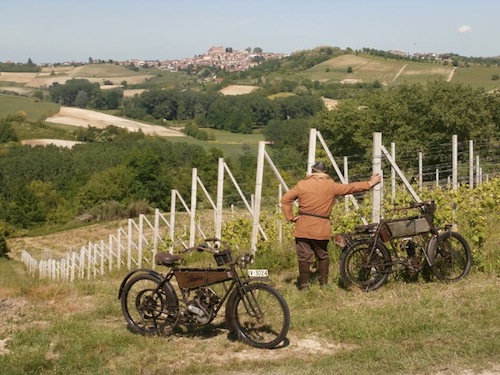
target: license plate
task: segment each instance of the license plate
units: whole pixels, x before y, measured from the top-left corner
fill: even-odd
[[[266,269],[248,269],[248,276],[251,277],[268,277],[268,270]]]

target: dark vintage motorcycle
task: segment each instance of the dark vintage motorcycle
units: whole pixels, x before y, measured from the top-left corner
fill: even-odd
[[[274,348],[284,342],[290,326],[290,314],[288,306],[284,298],[275,288],[268,284],[268,269],[246,269],[253,261],[253,255],[248,253],[234,259],[229,245],[213,237],[198,245],[184,250],[176,254],[161,252],[156,255],[155,260],[156,264],[170,268],[167,273],[163,274],[151,269],[141,269],[135,270],[126,275],[120,286],[118,296],[121,302],[122,312],[129,327],[133,332],[141,334],[169,334],[177,325],[207,325],[212,322],[225,304],[225,323],[230,333],[235,333],[241,341],[258,348]],[[212,253],[218,267],[200,268],[184,267],[185,260],[183,254],[194,251]],[[217,293],[214,289],[216,285],[222,285],[222,292]]]

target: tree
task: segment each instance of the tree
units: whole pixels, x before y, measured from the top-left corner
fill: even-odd
[[[82,108],[86,108],[88,103],[89,103],[89,97],[86,91],[82,90],[81,90],[77,93],[74,104],[79,107]]]
[[[18,141],[18,138],[16,133],[11,123],[11,122],[6,119],[2,119],[4,120],[0,120],[0,143],[4,143],[12,141]]]
[[[6,224],[4,222],[0,221],[0,257],[7,257],[9,252],[9,250],[6,239],[7,238],[9,234],[6,228]]]
[[[44,95],[42,91],[41,90],[37,90],[33,92],[32,97],[33,98],[39,101],[43,101],[44,99]]]
[[[495,129],[494,107],[488,103],[493,97],[469,86],[441,81],[433,81],[424,86],[419,84],[406,84],[386,90],[369,92],[358,99],[343,103],[334,111],[322,112],[315,119],[314,123],[323,135],[334,155],[364,154],[366,159],[370,159],[372,136],[373,132],[381,132],[390,136],[390,140],[405,147],[398,148],[398,160],[406,160],[408,164],[412,163],[418,151],[423,151],[427,156],[427,164],[438,164],[448,161],[449,154],[431,151],[442,149],[442,144],[449,144],[451,135],[456,134],[459,139],[466,140],[471,139],[488,142],[499,138]]]

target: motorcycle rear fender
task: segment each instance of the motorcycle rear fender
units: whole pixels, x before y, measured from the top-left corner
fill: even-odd
[[[138,273],[146,273],[151,275],[157,278],[159,283],[162,279],[162,275],[157,272],[153,270],[149,269],[143,269],[145,268],[141,269],[134,270],[128,273],[125,277],[121,283],[118,293],[118,299],[121,299],[121,296],[126,283],[132,276]]]

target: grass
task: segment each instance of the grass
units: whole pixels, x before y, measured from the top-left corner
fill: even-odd
[[[500,88],[500,80],[492,80],[493,75],[500,75],[500,67],[496,66],[471,66],[469,67],[461,67],[456,71],[452,82],[461,82],[467,85],[470,85],[475,88],[479,88],[481,87],[488,91]]]
[[[358,80],[364,82],[372,82],[376,80],[392,85],[404,83],[425,83],[430,80],[442,79],[446,80],[455,67],[450,64],[445,66],[437,63],[408,61],[389,59],[366,55],[343,55],[326,61],[300,73],[292,76],[298,80],[304,79],[317,80],[324,82],[337,82],[347,79]],[[471,65],[467,67],[462,65],[457,68],[452,78],[452,82],[461,82],[476,88],[482,87],[487,91],[500,87],[499,81],[491,79],[493,75],[499,74],[500,69],[496,66],[489,66]],[[352,67],[352,73],[347,73],[348,67]]]
[[[0,118],[4,118],[8,115],[17,113],[18,111],[22,111],[26,113],[28,121],[36,122],[37,121],[43,120],[47,117],[58,112],[59,110],[59,105],[51,102],[38,102],[34,101],[30,98],[12,95],[0,94]]]
[[[500,281],[498,274],[474,272],[462,282],[449,284],[416,282],[407,284],[394,280],[376,292],[366,293],[355,290],[350,291],[338,287],[337,254],[332,254],[331,282],[326,290],[321,290],[315,283],[309,292],[300,292],[295,288],[296,268],[271,273],[272,282],[281,291],[290,307],[292,320],[287,346],[274,350],[260,350],[228,339],[222,318],[218,317],[209,327],[178,331],[169,337],[144,337],[130,333],[126,328],[117,297],[118,287],[127,270],[116,271],[112,274],[72,283],[60,283],[34,279],[25,274],[24,266],[13,260],[0,259],[0,374],[128,374],[132,373],[155,374],[286,374],[294,373],[313,374],[487,374],[500,374]]]
[[[221,150],[225,157],[236,158],[243,155],[247,151],[253,155],[257,155],[258,146],[258,142],[264,140],[264,136],[259,133],[248,134],[234,133],[213,129],[204,129],[203,130],[215,136],[215,140],[211,141],[202,141],[191,137],[187,137],[180,139],[176,137],[171,137],[170,142],[181,142],[189,144],[199,145],[207,149],[215,148]]]
[[[318,79],[317,75],[320,75],[319,79],[325,79],[339,81],[346,79],[357,79],[366,82],[371,82],[377,80],[381,82],[391,82],[406,62],[395,60],[385,60],[369,56],[344,55],[324,62],[306,71],[307,74],[312,74],[311,79]],[[347,73],[348,67],[352,67],[352,73]]]

